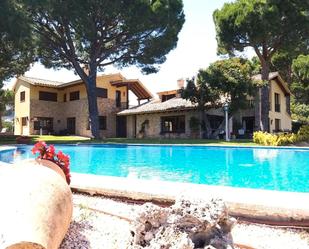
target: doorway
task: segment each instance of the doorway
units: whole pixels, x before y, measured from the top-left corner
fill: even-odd
[[[117,116],[116,119],[116,137],[123,137],[123,138],[127,136],[126,125],[126,116]]]
[[[74,117],[69,117],[71,118],[67,118],[67,130],[68,134],[72,135],[76,134],[76,118]]]
[[[247,133],[252,134],[254,130],[254,126],[255,118],[253,117],[243,117],[242,120],[244,130],[245,128],[245,133]]]

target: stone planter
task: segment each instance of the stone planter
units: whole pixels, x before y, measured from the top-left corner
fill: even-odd
[[[62,170],[56,165],[49,161],[43,160],[36,161],[33,160],[29,161],[23,161],[17,164],[10,166],[0,166],[0,195],[1,199],[0,216],[0,248],[11,249],[58,249],[69,227],[72,215],[72,194],[70,188],[66,182]]]

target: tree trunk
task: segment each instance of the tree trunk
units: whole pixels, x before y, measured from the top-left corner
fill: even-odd
[[[200,118],[199,117],[200,121],[200,125],[199,134],[199,138],[202,139],[203,137],[203,126],[204,114],[204,110],[202,110],[199,112]]]
[[[264,84],[263,85],[261,89],[261,99],[260,97],[261,115],[260,130],[269,132],[269,112],[270,108],[269,95],[270,84],[269,83],[269,63],[268,61],[264,61],[263,63],[262,61],[262,76],[261,78]]]
[[[99,128],[99,123],[98,114],[99,116],[97,103],[96,84],[96,69],[91,70],[91,67],[90,69],[89,75],[87,78],[86,86],[88,102],[88,109],[89,115],[90,129],[93,137],[97,139],[101,138],[100,137]]]
[[[200,110],[200,134],[199,134],[201,139],[204,138],[203,133],[206,132],[206,138],[209,138],[211,134],[212,130],[211,129],[210,123],[208,119],[207,114],[205,114],[205,110]]]
[[[261,130],[261,98],[261,90],[259,87],[256,91],[254,102],[254,113],[255,119],[254,130],[257,131]]]
[[[0,113],[0,133],[2,129],[2,113]]]

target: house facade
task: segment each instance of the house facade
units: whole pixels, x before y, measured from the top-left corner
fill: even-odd
[[[159,99],[136,107],[121,111],[117,115],[126,117],[127,123],[127,137],[131,138],[136,137],[165,138],[185,138],[196,137],[199,132],[193,121],[200,120],[200,115],[195,105],[189,101],[181,98],[179,89],[177,90],[167,91],[158,93]],[[269,100],[270,104],[269,117],[269,125],[268,132],[290,131],[292,123],[290,112],[290,97],[291,93],[287,85],[282,79],[278,73],[271,73],[269,79]],[[229,131],[239,137],[252,136],[253,132],[256,128],[257,121],[255,116],[261,103],[256,103],[253,97],[248,96],[249,108],[244,110],[240,110],[229,119]],[[220,129],[219,134],[225,131],[220,126],[224,118],[224,113],[222,108],[208,110],[206,114],[213,132]],[[261,75],[255,75],[254,80],[261,80]]]
[[[87,92],[84,83],[80,80],[69,82],[59,82],[22,76],[17,79],[13,89],[15,93],[15,117],[14,119],[15,135],[59,134],[74,134],[84,136],[91,136],[89,122]],[[138,100],[148,99],[153,98],[151,94],[143,85],[139,80],[128,80],[120,74],[112,74],[108,75],[97,76],[97,96],[99,115],[99,127],[101,137],[107,137],[126,136],[126,118],[115,115],[119,112],[129,107],[129,91],[131,91],[137,96]]]

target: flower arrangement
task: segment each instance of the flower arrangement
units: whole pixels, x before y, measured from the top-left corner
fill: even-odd
[[[39,141],[39,142],[35,144],[31,151],[34,155],[35,154],[39,153],[38,159],[43,159],[51,161],[58,165],[62,170],[63,171],[66,178],[67,183],[70,184],[70,178],[71,178],[69,165],[70,163],[70,159],[68,155],[64,154],[60,150],[56,155],[55,149],[56,148],[52,145],[47,146],[45,142],[43,141]]]

